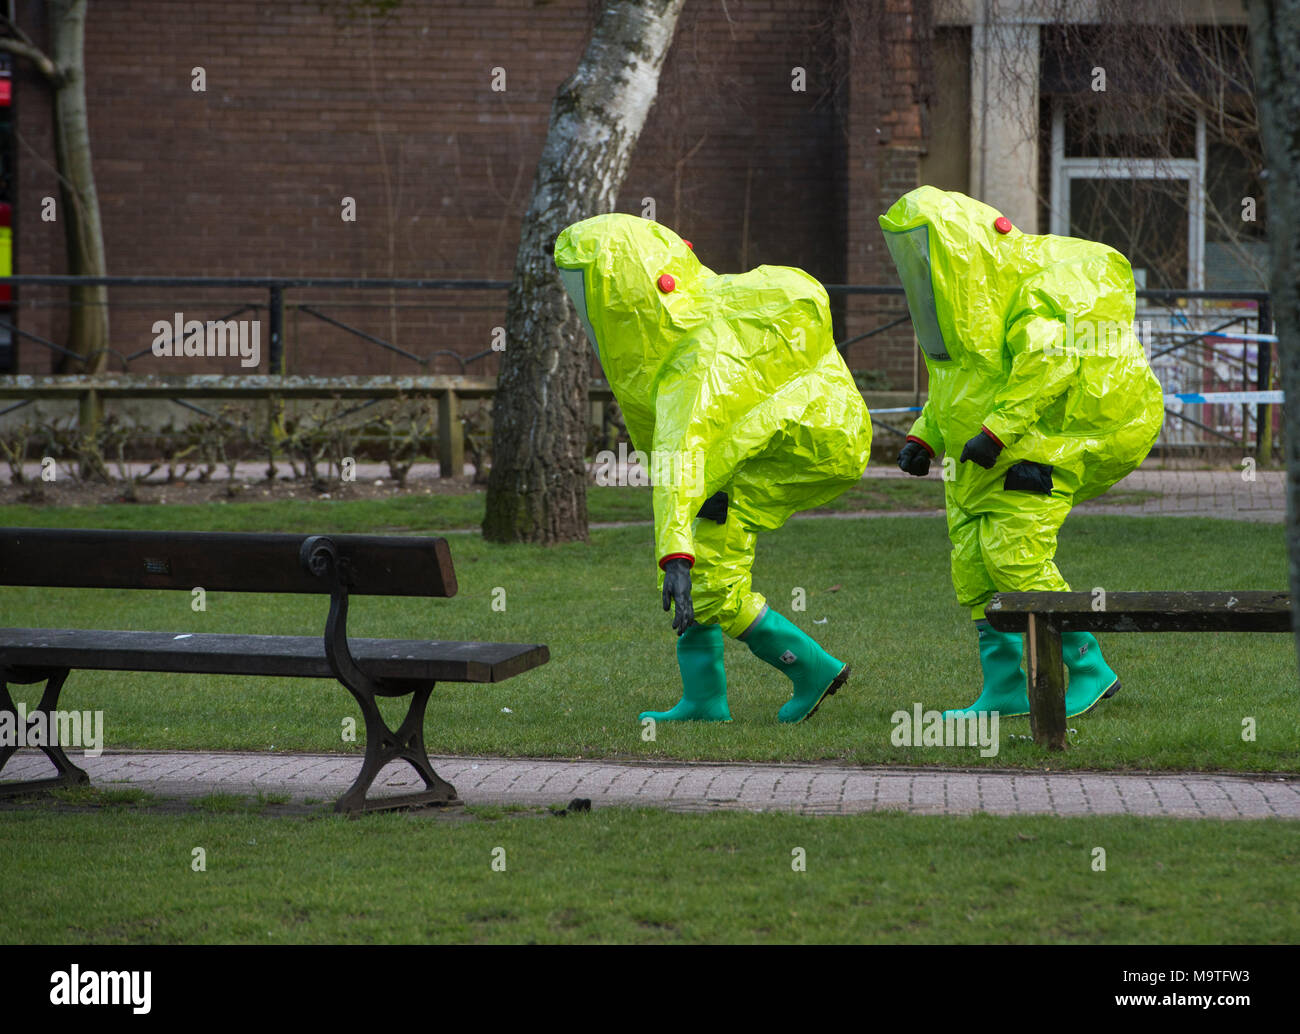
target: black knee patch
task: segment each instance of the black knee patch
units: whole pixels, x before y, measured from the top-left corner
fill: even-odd
[[[719,491],[705,501],[696,516],[714,521],[719,524],[726,523],[729,503],[729,497],[725,491]]]
[[[1024,491],[1048,495],[1053,491],[1053,466],[1025,460],[1011,466],[1007,471],[1004,480],[1004,491]]]

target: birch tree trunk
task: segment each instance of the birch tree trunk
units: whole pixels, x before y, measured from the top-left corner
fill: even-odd
[[[493,407],[493,444],[483,532],[487,540],[547,543],[587,539],[585,453],[591,349],[559,279],[548,247],[566,226],[587,217],[612,211],[645,119],[657,93],[659,77],[684,0],[611,0],[602,12],[575,74],[558,88],[551,112],[548,133],[534,181],[531,202],[524,220],[508,303],[505,350]]]
[[[1293,605],[1300,601],[1300,66],[1300,64],[1300,0],[1251,0],[1248,10],[1262,141],[1267,168],[1268,233],[1271,263],[1271,293],[1285,403],[1283,408],[1286,468],[1287,522],[1286,531],[1296,647],[1300,657],[1300,609]]]

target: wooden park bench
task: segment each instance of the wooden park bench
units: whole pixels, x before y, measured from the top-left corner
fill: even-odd
[[[986,617],[995,630],[1026,634],[1026,672],[1032,734],[1036,743],[1058,751],[1066,747],[1065,680],[1061,633],[1071,631],[1108,632],[1191,632],[1198,631],[1291,632],[1291,597],[1284,592],[1245,591],[1241,592],[1109,592],[1100,598],[1089,592],[1028,592],[995,594],[986,608]]]
[[[334,810],[351,813],[388,808],[460,803],[454,787],[434,773],[424,745],[425,707],[436,682],[500,682],[549,661],[546,645],[382,639],[348,639],[346,625],[350,595],[452,597],[458,588],[445,538],[326,535],[194,533],[0,528],[0,585],[120,589],[329,594],[330,605],[323,636],[297,636],[14,628],[0,629],[0,711],[18,715],[8,685],[45,683],[38,708],[50,723],[68,673],[78,669],[336,679],[356,698],[365,720],[366,746],[360,773]],[[398,759],[407,761],[424,779],[425,790],[393,797],[367,798],[367,791],[382,768]],[[56,778],[0,784],[0,793],[13,794],[41,788],[88,783],[88,775],[71,761],[57,743],[40,746],[59,771]],[[411,697],[404,720],[395,731],[382,719],[376,697]],[[0,770],[18,747],[11,743],[0,746]],[[104,596],[106,609],[117,606],[113,596]]]

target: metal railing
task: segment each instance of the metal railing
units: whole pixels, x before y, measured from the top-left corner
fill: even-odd
[[[268,331],[267,374],[169,376],[132,373],[130,364],[152,352],[149,346],[132,352],[111,348],[104,350],[123,366],[117,374],[0,376],[0,397],[23,399],[0,415],[40,398],[73,397],[83,401],[83,412],[94,412],[98,399],[109,397],[163,397],[212,416],[185,399],[212,397],[336,397],[379,398],[418,393],[438,396],[442,426],[456,424],[458,399],[490,396],[496,388],[494,376],[470,377],[469,367],[500,352],[492,347],[467,354],[443,347],[423,355],[322,311],[329,305],[347,306],[350,302],[292,302],[285,295],[298,290],[356,291],[505,292],[510,281],[441,279],[280,277],[84,277],[53,275],[0,277],[14,288],[92,286],[127,288],[265,290],[266,302],[245,302],[218,318],[223,322],[247,312],[265,313]],[[1208,440],[1231,442],[1265,457],[1271,453],[1275,402],[1269,400],[1274,366],[1271,308],[1267,292],[1139,290],[1139,301],[1155,307],[1139,311],[1139,330],[1143,314],[1160,316],[1142,338],[1169,394],[1254,395],[1255,402],[1193,402],[1172,399],[1165,408],[1176,423],[1167,421],[1161,442],[1167,446],[1204,445]],[[412,375],[326,376],[291,374],[285,370],[285,312],[294,311],[414,365]],[[84,356],[2,318],[0,328],[87,368],[99,357]],[[863,295],[902,299],[902,287],[878,285],[826,285],[832,297]],[[909,322],[905,308],[900,315],[885,312],[886,321],[837,344],[841,351]],[[441,356],[455,361],[461,372],[451,375],[425,374]],[[1253,304],[1255,311],[1223,312],[1210,306],[1222,302]],[[591,398],[598,403],[611,398],[607,384],[595,379]],[[1176,432],[1175,427],[1197,430],[1202,439]],[[888,407],[899,413],[914,411],[915,406]],[[1200,405],[1199,419],[1183,410]],[[1254,331],[1235,330],[1254,322]]]
[[[217,319],[226,320],[247,311],[266,311],[268,320],[268,371],[272,376],[284,374],[284,338],[285,292],[294,289],[324,289],[336,291],[377,289],[409,290],[501,291],[510,288],[510,282],[486,280],[274,277],[88,277],[53,275],[0,277],[0,284],[6,283],[20,289],[25,286],[139,288],[192,289],[262,289],[268,294],[266,305],[246,303]],[[427,365],[439,355],[453,356],[461,362],[462,370],[471,362],[494,354],[492,348],[466,358],[450,350],[439,350],[427,356],[419,356],[382,339],[330,317],[319,310],[320,303],[296,305],[297,310],[420,364]],[[90,365],[98,356],[81,356],[55,343],[0,319],[0,326],[71,360]],[[129,353],[108,347],[105,352],[119,358],[125,369],[133,361],[151,353],[150,347]]]

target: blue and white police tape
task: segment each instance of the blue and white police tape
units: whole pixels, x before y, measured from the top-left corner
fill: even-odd
[[[1152,331],[1154,336],[1180,337],[1192,339],[1199,338],[1215,338],[1235,341],[1277,343],[1278,337],[1272,334],[1242,333],[1219,331],[1196,332],[1192,331]]]
[[[1269,391],[1249,391],[1186,393],[1168,393],[1163,396],[1166,403],[1202,404],[1238,404],[1242,403],[1265,404],[1284,404],[1284,392],[1279,389]],[[872,416],[879,415],[920,412],[923,407],[917,406],[908,407],[874,408],[870,409]]]
[[[1284,392],[1280,390],[1266,391],[1207,392],[1201,393],[1170,393],[1165,395],[1165,403],[1179,402],[1193,404],[1229,404],[1242,403],[1265,404],[1284,404]]]

